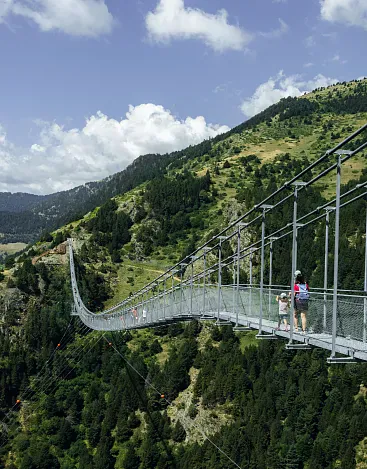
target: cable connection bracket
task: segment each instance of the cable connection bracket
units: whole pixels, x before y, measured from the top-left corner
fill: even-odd
[[[349,156],[353,154],[353,151],[349,150],[336,150],[334,153],[334,154],[339,155],[345,155]]]
[[[292,183],[293,186],[298,187],[303,187],[307,185],[309,183],[302,181],[296,181]]]
[[[271,210],[274,206],[275,205],[263,204],[256,207],[263,210]]]

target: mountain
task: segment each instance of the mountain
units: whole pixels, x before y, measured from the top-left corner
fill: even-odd
[[[142,155],[123,171],[97,182],[91,182],[73,189],[45,196],[37,196],[30,194],[20,194],[0,193],[0,224],[3,228],[3,242],[17,241],[32,242],[44,231],[54,229],[73,219],[78,218],[115,195],[123,194],[145,182],[172,170],[176,171],[181,168],[189,166],[188,161],[198,161],[202,158],[219,161],[223,158],[232,155],[249,154],[249,149],[256,154],[259,145],[271,140],[273,155],[265,145],[261,151],[268,161],[275,155],[274,151],[285,152],[302,138],[304,142],[303,150],[312,153],[308,157],[326,149],[329,142],[338,139],[342,133],[356,127],[349,124],[348,116],[353,116],[353,123],[362,122],[367,109],[367,80],[357,80],[348,83],[344,82],[325,89],[321,88],[299,98],[286,98],[226,133],[215,138],[173,153],[164,155]],[[324,139],[323,132],[329,132],[330,138]],[[21,213],[20,217],[12,215],[17,213]]]
[[[60,244],[70,235],[75,239],[75,262],[81,296],[93,312],[122,300],[154,278],[168,266],[190,254],[199,245],[236,218],[367,121],[367,80],[341,84],[300,97],[283,100],[225,135],[177,153],[141,157],[123,172],[104,181],[104,190],[96,189],[92,199],[86,188],[81,199],[87,213],[49,233],[20,255],[7,257],[4,273],[0,274],[0,419],[0,469],[60,468],[97,469],[204,468],[227,469],[234,466],[228,456],[242,468],[352,468],[366,465],[367,405],[367,365],[327,366],[325,350],[286,351],[284,341],[256,341],[253,333],[234,332],[232,328],[194,322],[122,334],[89,332],[70,314],[71,296],[67,258]],[[363,289],[365,216],[365,201],[361,200],[341,211],[340,268],[340,288]],[[315,224],[299,232],[298,259],[312,287],[323,286],[324,228]],[[299,215],[331,199],[335,178],[332,174],[299,198]],[[290,239],[284,238],[274,250],[273,283],[289,283]],[[367,166],[362,155],[350,160],[343,171],[343,192],[367,179]],[[277,214],[267,214],[267,229],[273,231],[290,220],[293,206],[289,202]],[[258,239],[259,227],[255,225],[248,233],[247,243]],[[248,265],[241,265],[240,281],[248,281]],[[233,282],[231,271],[223,268],[223,283]],[[254,257],[254,277],[258,279],[259,259]],[[231,255],[236,246],[227,244],[224,255]],[[72,195],[57,195],[72,204]],[[49,199],[41,202],[54,214]],[[313,177],[312,171],[304,175],[306,180]],[[60,202],[65,218],[70,216]],[[27,229],[31,228],[32,206]],[[202,436],[203,431],[217,447]],[[265,281],[270,273],[266,264]],[[62,223],[56,214],[53,221]]]
[[[41,196],[25,193],[19,193],[0,192],[0,212],[4,211],[9,212],[17,213],[26,211],[31,209],[38,203],[43,199],[48,199],[46,198],[50,196]]]

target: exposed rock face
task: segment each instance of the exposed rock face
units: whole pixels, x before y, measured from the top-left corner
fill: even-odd
[[[63,242],[54,248],[46,251],[40,255],[33,258],[32,260],[32,264],[35,265],[39,260],[39,259],[43,258],[44,262],[48,264],[65,264],[66,260],[66,242]],[[46,257],[50,257],[50,259],[45,259]]]

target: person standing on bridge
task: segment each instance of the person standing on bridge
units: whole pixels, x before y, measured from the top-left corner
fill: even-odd
[[[295,279],[294,290],[295,294],[294,305],[294,320],[295,332],[298,332],[298,313],[301,313],[302,333],[306,333],[307,321],[306,315],[308,310],[309,296],[309,286],[306,282],[304,277],[298,269],[295,273]]]
[[[280,326],[282,321],[284,322],[285,327],[285,331],[288,331],[288,322],[287,322],[289,311],[289,301],[288,297],[286,293],[281,293],[280,295],[276,297],[276,301],[278,302],[279,308],[279,318],[278,323],[277,330],[280,330]]]

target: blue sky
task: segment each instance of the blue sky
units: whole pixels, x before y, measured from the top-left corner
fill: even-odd
[[[367,0],[361,0],[134,0],[0,0],[0,41],[2,53],[0,81],[0,190],[48,193],[100,178],[122,169],[141,153],[173,151],[212,136],[238,124],[284,96],[294,95],[336,82],[366,76]]]

